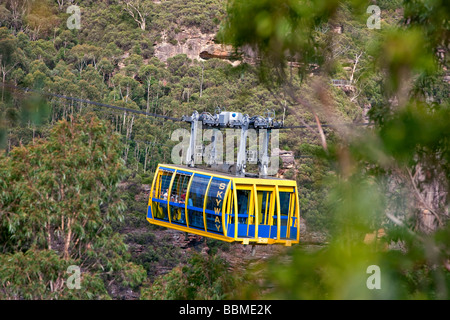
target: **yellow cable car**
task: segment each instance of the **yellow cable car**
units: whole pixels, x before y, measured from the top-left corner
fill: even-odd
[[[196,168],[188,168],[178,165],[160,164],[156,170],[149,197],[147,219],[150,223],[194,234],[229,242],[239,242],[245,244],[283,244],[288,246],[299,242],[300,231],[298,189],[295,181],[273,178],[255,178],[243,177]]]

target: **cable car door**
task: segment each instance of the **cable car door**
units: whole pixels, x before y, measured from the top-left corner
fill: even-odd
[[[258,238],[277,238],[277,219],[275,199],[275,187],[269,186],[257,186],[257,194],[256,201],[257,212],[256,216],[258,220]]]

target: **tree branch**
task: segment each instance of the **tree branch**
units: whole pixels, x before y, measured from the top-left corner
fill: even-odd
[[[412,185],[417,197],[419,200],[426,208],[428,210],[434,215],[438,222],[439,226],[442,226],[442,221],[439,216],[439,214],[434,211],[431,207],[425,200],[418,189],[413,176],[411,172],[407,167],[406,170],[407,171]]]

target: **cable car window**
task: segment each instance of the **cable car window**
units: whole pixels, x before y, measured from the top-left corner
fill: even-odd
[[[274,215],[273,212],[274,208],[276,208],[275,198],[275,194],[274,189],[270,190],[257,190],[257,200],[258,210],[257,217],[259,226],[258,229],[258,236],[265,238],[275,238],[277,234],[276,219],[276,212]],[[272,226],[272,224],[275,220],[275,226]],[[272,215],[270,214],[272,209]]]
[[[278,222],[277,205],[277,199],[274,195],[273,199],[273,203],[272,220],[272,224],[273,226],[277,226]]]
[[[291,239],[295,239],[297,238],[297,234],[298,222],[296,215],[297,209],[297,207],[295,199],[295,194],[293,193],[291,197],[291,214],[290,233],[289,238]]]
[[[288,219],[289,213],[290,199],[291,193],[289,192],[279,192],[280,204],[280,210],[281,226],[287,226]]]
[[[174,172],[169,171],[161,170],[158,173],[158,177],[156,185],[155,196],[156,199],[159,199],[159,201],[153,201],[153,205],[152,210],[156,218],[165,220],[169,220],[167,204],[170,183]]]
[[[204,198],[206,191],[210,178],[210,177],[195,174],[192,183],[191,187],[189,191],[189,198],[192,199],[192,206],[197,207],[203,209],[203,204]]]
[[[203,206],[205,194],[209,183],[210,177],[201,175],[194,174],[193,180],[190,189],[189,188],[188,203],[189,225],[200,228],[204,228],[203,211]]]
[[[258,212],[259,211],[257,215],[259,224],[267,225],[268,223],[268,214],[270,206],[270,198],[271,192],[269,191],[257,191],[258,208]]]
[[[227,199],[227,206],[225,210],[226,214],[227,222],[227,224],[234,223],[234,215],[235,211],[234,204],[234,198],[231,191],[231,193],[230,195]]]
[[[160,174],[159,185],[159,199],[166,200],[168,199],[169,189],[170,183],[172,178],[173,172],[163,171],[162,170]]]
[[[238,223],[243,224],[247,224],[247,221],[249,209],[249,203],[250,205],[249,199],[251,190],[237,190],[237,195],[238,215]]]
[[[170,195],[170,207],[171,221],[177,223],[186,224],[185,211],[185,203],[187,188],[191,175],[186,174],[177,172],[175,176]]]
[[[187,188],[191,175],[183,174],[181,173],[177,173],[174,179],[173,186],[172,184],[171,197],[170,202],[179,203],[185,203]]]

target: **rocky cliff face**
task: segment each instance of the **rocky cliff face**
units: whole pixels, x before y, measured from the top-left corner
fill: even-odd
[[[155,44],[155,56],[162,61],[166,61],[169,58],[179,54],[186,54],[189,59],[196,60],[204,60],[212,58],[217,58],[225,60],[234,65],[240,64],[240,62],[235,54],[232,46],[219,44],[215,42],[215,33],[203,33],[197,28],[183,28],[173,39],[168,39],[166,35],[163,34],[162,41]]]

